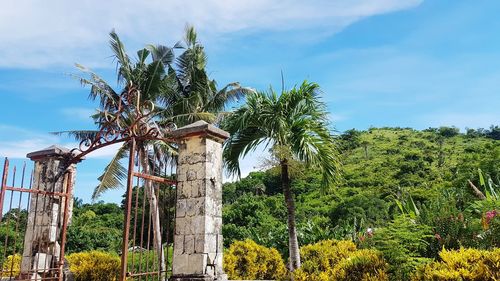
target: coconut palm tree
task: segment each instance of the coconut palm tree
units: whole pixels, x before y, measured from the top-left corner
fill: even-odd
[[[126,52],[123,44],[117,34],[113,30],[110,34],[110,45],[117,63],[118,84],[122,88],[121,92],[116,91],[103,79],[91,71],[80,65],[76,65],[83,72],[88,74],[89,78],[80,78],[81,84],[91,86],[89,98],[99,101],[100,107],[92,117],[97,126],[97,130],[59,132],[68,134],[79,140],[95,140],[103,130],[108,132],[112,131],[119,132],[123,129],[133,125],[135,121],[140,120],[138,135],[144,134],[152,128],[158,128],[161,135],[165,130],[158,125],[159,115],[163,110],[160,106],[156,106],[162,99],[166,99],[166,94],[163,90],[167,75],[165,65],[171,64],[174,58],[173,49],[169,48],[155,49],[155,59],[150,59],[151,51],[145,48],[137,52],[137,57],[134,61]],[[92,198],[96,199],[105,190],[122,186],[121,182],[127,178],[127,169],[121,165],[120,160],[129,157],[136,157],[128,154],[131,142],[124,142],[104,170],[103,174],[99,178],[100,183],[94,191]],[[165,272],[165,260],[161,240],[160,222],[158,210],[158,203],[151,181],[146,181],[144,190],[150,205],[153,234],[153,246],[159,257],[160,271]],[[139,160],[144,173],[149,173],[152,164],[149,160],[151,154],[162,155],[165,160],[171,158],[174,152],[174,148],[171,144],[157,141],[142,141],[137,144]],[[123,104],[122,93],[129,93],[133,98],[127,104]],[[148,118],[139,118],[144,112],[148,112]],[[118,115],[120,119],[114,119]],[[111,118],[115,122],[109,122]]]
[[[77,65],[90,78],[79,78],[83,85],[91,85],[89,99],[100,101],[100,109],[92,116],[97,126],[97,130],[59,132],[68,134],[79,140],[94,139],[99,134],[99,130],[106,126],[107,130],[119,130],[132,124],[144,111],[149,113],[149,118],[141,120],[140,129],[146,132],[152,128],[158,129],[160,137],[165,136],[172,127],[179,126],[198,120],[213,122],[219,120],[228,102],[237,100],[252,90],[240,87],[239,83],[231,83],[218,91],[215,81],[209,79],[206,73],[206,56],[202,45],[196,41],[196,33],[193,27],[187,27],[184,46],[179,42],[172,48],[161,45],[149,45],[138,52],[135,61],[129,57],[122,42],[113,30],[110,34],[110,45],[117,63],[118,82],[123,89],[121,93],[132,91],[139,93],[140,99],[120,114],[120,122],[109,127],[109,115],[118,111],[121,96],[105,80],[83,66]],[[154,171],[161,171],[160,166],[175,163],[176,146],[156,139],[137,143],[137,149],[140,163],[144,173],[148,174]],[[124,142],[104,170],[91,198],[96,199],[106,190],[119,188],[127,177],[127,170],[119,160],[136,156],[128,155],[130,143]],[[146,181],[144,190],[150,204],[153,232],[153,246],[160,254],[160,271],[165,272],[165,260],[161,244],[160,217],[158,213],[158,202],[151,181]],[[176,60],[175,49],[184,49],[182,53]]]
[[[318,94],[319,88],[317,84],[304,81],[300,87],[295,87],[289,91],[282,91],[281,96],[271,89],[268,93],[262,92],[246,95],[246,103],[225,119],[221,126],[232,135],[225,144],[224,157],[228,171],[240,175],[239,160],[241,158],[261,144],[265,144],[278,159],[281,170],[281,179],[288,215],[287,219],[289,239],[289,262],[291,272],[300,267],[301,263],[300,259],[295,216],[295,204],[291,186],[289,167],[290,162],[296,160],[304,162],[306,165],[315,166],[322,171],[323,187],[331,186],[337,176],[339,163],[333,138],[328,127],[327,113],[325,104],[320,101]]]

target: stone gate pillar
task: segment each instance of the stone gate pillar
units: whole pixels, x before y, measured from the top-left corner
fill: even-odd
[[[24,248],[21,265],[21,276],[32,279],[37,277],[39,281],[41,276],[50,274],[50,268],[58,268],[60,265],[61,238],[64,219],[64,213],[66,201],[65,197],[60,195],[67,193],[68,181],[73,184],[76,173],[76,166],[73,164],[68,166],[67,162],[70,151],[64,147],[52,146],[40,151],[30,153],[26,156],[34,162],[34,170],[32,188],[33,191],[39,191],[41,192],[31,193],[27,226],[24,241]],[[72,212],[72,195],[70,193],[67,219],[69,222]],[[52,194],[47,194],[43,192],[49,192]]]
[[[223,240],[222,233],[222,143],[229,137],[228,133],[203,121],[199,121],[190,125],[180,128],[173,133],[179,144],[179,150],[177,170],[177,199],[175,225],[173,261],[172,267],[173,275],[171,281],[201,281],[228,280],[222,269]]]

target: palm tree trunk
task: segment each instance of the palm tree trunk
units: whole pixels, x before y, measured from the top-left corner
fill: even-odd
[[[290,271],[292,272],[296,269],[298,269],[301,265],[299,249],[296,226],[295,215],[295,205],[293,195],[291,191],[289,174],[288,167],[288,163],[287,159],[283,159],[280,161],[281,169],[281,174],[282,186],[284,194],[287,210],[288,220],[289,248],[289,257]]]
[[[161,229],[159,211],[159,207],[157,197],[151,180],[146,180],[144,189],[145,193],[150,205],[150,213],[152,221],[153,227],[153,246],[154,250],[158,253],[158,260],[160,272],[160,280],[165,280],[166,268],[164,251],[162,247]],[[142,148],[141,150],[141,160],[143,168],[145,174],[149,174],[149,169],[148,156]]]

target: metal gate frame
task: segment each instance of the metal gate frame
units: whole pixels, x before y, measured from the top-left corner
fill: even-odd
[[[175,218],[176,190],[177,181],[154,175],[154,173],[145,173],[139,172],[141,166],[139,160],[135,164],[136,146],[136,140],[133,138],[130,143],[126,197],[125,202],[125,213],[122,245],[120,275],[120,281],[130,278],[138,278],[140,281],[144,276],[147,281],[147,276],[156,276],[151,279],[163,281],[168,279],[170,262],[168,255],[168,248],[170,240],[170,227],[173,226],[172,220]],[[159,253],[153,252],[153,256],[160,260],[160,255],[166,256],[165,265],[163,272],[160,267],[160,261],[156,264],[151,264],[152,269],[148,265],[149,259],[146,260],[145,272],[142,271],[142,266],[143,242],[146,242],[146,246],[145,250],[149,253],[150,248],[151,228],[151,221],[152,217],[151,210],[152,205],[149,205],[147,242],[143,240],[144,235],[144,212],[142,215],[142,220],[138,221],[139,198],[140,188],[145,189],[148,182],[152,184],[162,184],[167,185],[169,195],[168,202],[164,206],[167,210],[166,214],[167,218],[166,222],[166,227],[160,228],[161,237],[166,231],[166,241],[161,243],[161,248]],[[139,246],[134,244],[133,248],[139,247],[140,251],[139,256],[139,272],[134,272],[135,262],[135,249],[132,253],[132,262],[131,267],[128,259],[129,249],[129,243],[136,240],[136,233],[138,222],[141,224],[140,231],[140,242]],[[158,204],[156,212],[160,212],[160,199],[161,193],[160,186],[153,187]],[[143,191],[142,211],[145,212],[146,196]],[[130,229],[132,220],[134,223],[132,239],[130,241]],[[135,199],[133,190],[134,184],[134,179],[136,179],[136,186]],[[167,250],[165,255],[163,244],[167,244]],[[143,179],[143,184],[141,188],[139,179]],[[174,212],[169,211],[173,206]],[[133,217],[131,210],[135,210]],[[134,170],[137,165],[137,171]]]
[[[174,139],[170,137],[169,133],[176,128],[174,124],[170,124],[161,130],[156,126],[148,126],[154,117],[154,105],[150,102],[142,102],[140,98],[140,92],[133,87],[130,88],[118,95],[114,101],[108,101],[104,118],[98,131],[89,135],[81,141],[78,147],[70,151],[67,161],[68,167],[81,161],[87,154],[104,147],[119,143],[128,143],[130,147],[128,163],[128,172],[126,190],[126,202],[124,214],[124,220],[122,252],[119,281],[126,281],[128,277],[151,280],[149,275],[157,275],[159,280],[163,273],[168,276],[168,252],[165,272],[145,269],[147,272],[135,272],[128,269],[127,261],[129,250],[131,216],[132,210],[133,185],[134,179],[160,184],[167,184],[171,190],[175,189],[176,181],[151,174],[142,173],[134,171],[137,143],[155,140],[170,143],[175,143]],[[54,268],[46,268],[54,277],[42,278],[42,280],[63,280],[64,255],[70,203],[72,198],[73,177],[70,171],[65,173],[67,185],[64,192],[46,191],[32,188],[33,176],[32,174],[29,187],[24,188],[25,166],[23,168],[21,186],[15,188],[15,167],[13,180],[11,186],[7,186],[9,162],[7,158],[5,161],[0,194],[0,220],[2,219],[4,202],[10,190],[9,212],[12,210],[12,201],[15,193],[19,193],[20,202],[22,199],[22,194],[27,193],[30,199],[34,196],[61,200],[65,201],[64,213],[58,218],[63,220],[61,225],[60,250],[60,260]],[[123,121],[124,116],[132,116],[133,120]],[[16,240],[18,235],[19,219],[16,223]],[[9,241],[9,234],[4,242],[5,248]],[[0,278],[5,273],[0,270]],[[168,241],[169,233],[167,233],[167,245]],[[175,199],[173,203],[175,211]],[[171,219],[175,218],[175,212]],[[161,246],[163,252],[163,241]]]
[[[0,277],[17,278],[14,280],[32,280],[30,276],[40,272],[32,270],[23,273],[29,276],[14,276],[16,271],[13,260],[15,255],[19,254],[24,255],[18,252],[16,248],[17,240],[20,236],[19,229],[23,224],[27,226],[33,199],[36,203],[40,197],[45,201],[47,200],[59,200],[64,203],[63,214],[56,219],[63,219],[56,224],[61,226],[59,239],[56,239],[60,246],[59,257],[56,264],[52,264],[48,267],[43,269],[44,275],[41,280],[54,280],[63,281],[63,273],[65,249],[67,229],[69,218],[69,213],[70,203],[73,186],[72,178],[72,173],[68,171],[64,173],[64,181],[67,185],[63,188],[63,192],[40,190],[37,186],[33,186],[33,171],[29,176],[29,182],[28,186],[25,185],[26,173],[26,163],[23,165],[21,174],[20,185],[16,187],[16,166],[14,166],[11,181],[11,185],[7,185],[9,176],[9,161],[6,157],[4,162],[1,185],[0,196],[0,220],[3,221],[5,199],[9,197],[7,202],[8,208],[6,213],[17,210],[18,214],[13,216],[15,219],[15,231],[11,234],[9,229],[6,234],[3,244],[4,249],[3,252],[2,261],[6,261],[10,254],[11,264],[10,268],[6,270],[0,267]],[[6,251],[9,245],[9,238],[13,238],[13,251],[9,253]],[[21,211],[27,210],[26,221],[22,221]],[[25,246],[25,237],[29,230],[27,228],[21,239],[23,239],[22,250]],[[36,204],[33,220],[35,223],[38,213],[38,207]],[[26,206],[25,210],[23,207],[23,195],[27,193]],[[8,216],[6,224],[10,225],[11,216]],[[13,204],[17,196],[17,208]],[[35,227],[32,228],[32,234],[35,234]],[[48,264],[44,262],[44,267]],[[40,245],[38,247],[40,253]]]
[[[119,281],[126,281],[128,276],[137,276],[140,280],[143,275],[152,275],[155,271],[150,271],[134,273],[127,270],[128,245],[130,234],[130,225],[134,178],[141,178],[148,181],[167,183],[174,186],[176,185],[176,181],[166,179],[150,174],[145,174],[134,171],[136,149],[139,142],[154,141],[162,141],[166,143],[175,143],[175,139],[170,137],[169,133],[176,128],[175,124],[171,123],[166,126],[162,131],[156,126],[149,127],[148,124],[154,117],[154,104],[148,101],[142,102],[139,91],[133,86],[121,93],[113,103],[109,105],[109,110],[106,110],[104,119],[98,132],[89,136],[81,141],[79,147],[71,150],[71,155],[75,155],[69,160],[69,164],[79,162],[88,154],[99,149],[113,144],[126,142],[130,145],[129,153],[128,170],[126,190],[126,202],[124,218],[123,240],[120,273]],[[124,115],[129,116],[133,115],[133,119],[126,122],[122,120]],[[162,272],[157,272],[156,275],[160,276]]]

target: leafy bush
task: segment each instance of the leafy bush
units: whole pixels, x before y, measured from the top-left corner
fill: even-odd
[[[283,259],[277,250],[273,248],[268,248],[259,245],[253,241],[246,239],[248,240],[234,242],[224,254],[224,269],[230,279],[236,280],[241,279],[252,279],[257,280],[268,279],[281,280],[285,278],[287,274],[287,271]]]
[[[473,249],[466,249],[462,248],[458,250],[449,251],[444,248],[440,253],[441,261],[433,262],[419,267],[412,279],[414,281],[425,281],[429,280],[436,281],[468,280],[475,281],[489,281],[500,280],[500,248],[489,251]]]
[[[158,270],[159,266],[159,256],[155,250],[145,250],[147,249],[139,250],[133,251],[129,251],[128,256],[128,270],[133,273],[145,272],[146,271],[154,271]],[[167,268],[167,272],[171,271],[172,261],[173,248],[171,247],[164,248],[165,260]],[[151,280],[158,280],[158,278],[155,274],[150,276],[143,276],[140,280],[148,281]]]
[[[21,256],[18,254],[14,255],[9,255],[6,259],[4,263],[2,265],[2,271],[0,277],[16,277],[18,276],[20,272],[21,260]]]
[[[326,240],[314,244],[305,246],[301,248],[301,254],[303,261],[302,267],[294,272],[295,281],[328,281],[332,280],[339,281],[349,281],[360,280],[364,281],[375,280],[388,280],[388,276],[386,272],[387,266],[384,260],[378,252],[370,249],[358,250],[353,242],[349,241]]]
[[[393,280],[408,280],[409,276],[416,266],[427,260],[423,258],[429,244],[427,240],[432,238],[430,227],[423,224],[419,224],[414,220],[406,216],[398,216],[385,227],[375,231],[372,238],[366,239],[363,246],[368,247],[373,247],[382,252],[384,257],[390,265],[389,271]]]
[[[67,256],[67,259],[70,265],[70,270],[74,273],[75,281],[116,281],[119,274],[120,268],[120,259],[117,255],[99,251],[91,251],[87,252],[75,253]]]

